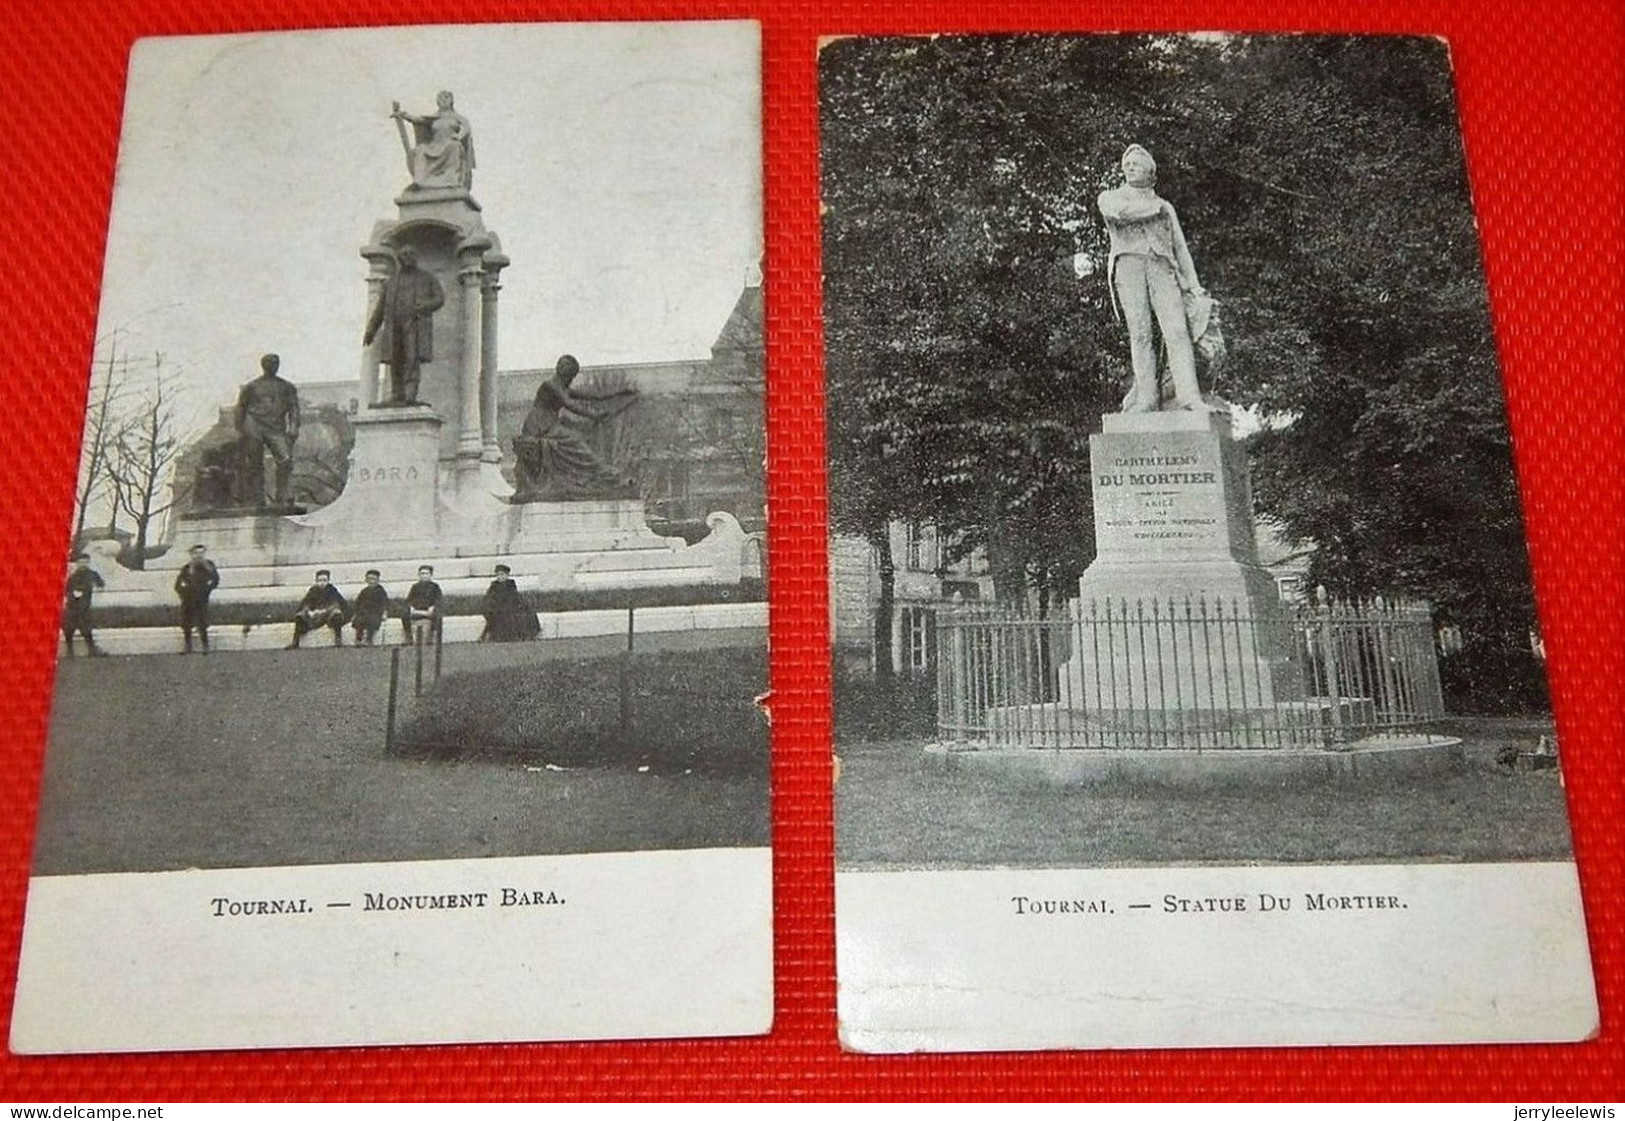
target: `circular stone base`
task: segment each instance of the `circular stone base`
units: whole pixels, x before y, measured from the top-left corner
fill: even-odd
[[[1361,740],[1341,750],[1307,750],[1049,749],[1037,748],[970,750],[943,744],[928,744],[923,757],[927,770],[942,773],[977,774],[1006,779],[1016,784],[1078,786],[1113,783],[1206,788],[1225,786],[1273,786],[1375,778],[1404,778],[1451,773],[1465,764],[1461,739],[1452,737],[1391,735]]]

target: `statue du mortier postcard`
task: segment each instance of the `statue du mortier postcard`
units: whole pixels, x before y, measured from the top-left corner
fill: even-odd
[[[1506,422],[1446,46],[1425,38],[1211,34],[840,39],[823,48],[820,76],[837,753],[837,932],[842,1040],[866,1051],[1573,1040],[1595,1031],[1597,1014]]]

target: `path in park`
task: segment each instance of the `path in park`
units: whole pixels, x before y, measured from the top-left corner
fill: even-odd
[[[298,651],[71,660],[59,666],[34,862],[35,875],[433,859],[768,844],[767,784],[604,770],[555,771],[491,762],[462,764],[389,758],[383,751],[390,650],[330,648],[315,634],[309,647]],[[621,650],[622,640],[608,638],[446,649],[446,671],[533,660],[606,656]],[[765,631],[752,629],[638,637],[638,649],[651,651],[765,643]],[[614,688],[614,661],[606,661],[605,688]]]

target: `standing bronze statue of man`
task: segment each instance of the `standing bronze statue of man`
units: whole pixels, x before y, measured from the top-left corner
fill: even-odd
[[[279,375],[280,360],[277,354],[267,354],[261,357],[261,375],[241,388],[234,415],[234,426],[239,435],[241,458],[238,480],[240,492],[236,499],[243,505],[265,508],[264,455],[269,452],[275,464],[274,505],[280,509],[289,507],[293,462],[293,448],[299,434],[300,420],[297,389]]]
[[[385,331],[385,348],[382,358],[390,367],[391,389],[390,405],[417,404],[421,365],[433,359],[432,315],[444,304],[444,293],[438,281],[428,272],[418,267],[418,254],[415,248],[406,245],[397,252],[398,268],[384,283],[380,297],[371,310],[362,345],[370,346],[382,327]]]

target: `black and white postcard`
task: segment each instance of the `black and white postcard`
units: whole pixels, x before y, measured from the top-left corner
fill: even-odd
[[[822,44],[819,65],[835,725],[839,1003],[843,1043],[863,1051],[1583,1040],[1597,1029],[1597,1010],[1498,365],[1446,43],[1424,38],[1212,34],[844,38]]]
[[[132,54],[64,592],[61,644],[11,1042],[22,1053],[753,1034],[767,1030],[772,1013],[765,550],[759,31],[753,22],[447,27],[143,40]]]

